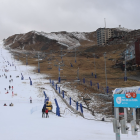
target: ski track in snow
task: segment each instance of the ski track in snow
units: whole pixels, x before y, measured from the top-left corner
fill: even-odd
[[[61,117],[58,117],[53,113],[49,113],[49,118],[42,118],[42,112],[41,112],[43,104],[44,98],[43,91],[45,91],[50,98],[52,102],[53,106],[53,112],[55,112],[56,108],[54,98],[56,98],[60,107],[61,113],[67,107],[57,95],[50,85],[48,80],[43,78],[47,76],[44,74],[38,74],[31,71],[36,67],[27,66],[18,61],[11,59],[11,55],[8,50],[3,47],[3,42],[0,42],[0,76],[1,74],[0,81],[0,139],[3,140],[43,140],[47,139],[54,140],[115,140],[115,135],[113,132],[113,128],[112,123],[108,122],[103,122],[83,119],[82,117],[73,114],[68,111]],[[132,136],[129,131],[129,136],[125,135],[121,135],[123,140],[132,140],[132,138],[138,139],[136,136]],[[12,90],[9,90],[9,85],[13,86],[13,92],[18,95],[12,97]],[[31,114],[30,111],[34,107],[38,107],[40,108]],[[84,115],[91,117],[90,112],[84,112]],[[31,87],[30,84],[29,77],[31,77],[33,84]],[[10,66],[5,61],[9,61],[10,64],[14,63],[14,66]],[[32,104],[29,103],[30,95],[33,100]],[[13,82],[9,83],[10,77],[12,75]],[[21,73],[23,74],[25,80],[21,80]],[[9,103],[14,103],[14,106],[10,108]],[[10,71],[8,72],[4,72],[4,67]],[[5,102],[8,106],[2,106]],[[4,76],[5,73],[7,76],[7,80]],[[7,89],[9,93],[6,95]],[[3,57],[6,59],[4,61]],[[16,70],[14,69],[16,65]]]

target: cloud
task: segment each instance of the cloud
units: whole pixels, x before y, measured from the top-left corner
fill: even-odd
[[[140,20],[138,17],[140,0],[120,0],[116,1],[110,0],[1,0],[0,5],[0,39],[6,38],[14,34],[29,32],[29,31],[34,30],[48,32],[67,31],[71,32],[72,31],[85,31],[90,32],[95,30],[100,27],[104,27],[104,18],[106,18],[107,27],[110,28],[116,27],[121,24],[122,26],[131,29],[138,29]]]

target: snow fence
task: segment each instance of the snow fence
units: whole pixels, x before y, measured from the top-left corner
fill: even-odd
[[[58,95],[68,107],[69,108],[76,114],[78,114],[83,117],[84,117],[83,112],[83,107],[81,103],[78,103],[78,101],[74,101],[72,98],[67,95],[64,94],[64,90],[61,90],[60,86],[59,88],[58,86],[54,81],[50,80],[50,82],[52,86],[52,87]]]

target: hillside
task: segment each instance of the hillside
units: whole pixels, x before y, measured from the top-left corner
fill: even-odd
[[[6,47],[7,46],[8,46],[14,49],[16,48],[28,50],[40,50],[44,51],[51,50],[58,50],[61,48],[70,50],[76,47],[80,47],[81,46],[83,47],[96,45],[96,37],[95,33],[97,32],[88,32],[90,33],[82,32],[64,32],[66,31],[60,32],[56,32],[48,33],[42,32],[33,31],[23,34],[16,34],[7,38],[4,42]]]
[[[139,81],[132,80],[128,78],[127,82],[124,81],[124,71],[119,67],[115,67],[116,61],[120,59],[123,52],[127,45],[123,44],[119,44],[103,46],[91,45],[89,40],[95,37],[95,33],[66,33],[68,32],[50,33],[51,34],[40,32],[35,32],[33,31],[26,34],[14,35],[6,39],[4,43],[7,49],[9,45],[12,48],[10,52],[14,58],[21,61],[23,65],[26,65],[26,60],[28,61],[28,65],[35,66],[34,73],[38,72],[38,59],[39,63],[40,72],[47,75],[47,79],[58,81],[59,74],[57,65],[61,64],[62,65],[60,73],[61,81],[62,86],[67,89],[71,89],[74,94],[76,89],[82,96],[77,95],[82,99],[86,95],[93,96],[94,93],[97,99],[97,104],[90,106],[90,102],[86,101],[85,102],[90,110],[94,109],[94,112],[103,114],[108,116],[112,115],[112,109],[111,98],[112,92],[115,88],[120,87],[138,86],[140,83]],[[129,77],[137,74],[138,70],[134,71],[127,71],[127,76]],[[108,92],[106,99],[102,100],[99,99],[98,94],[104,94]],[[76,51],[70,50],[74,47],[69,47],[74,41],[76,47],[77,47]],[[106,64],[107,82],[105,76],[105,58],[106,58]],[[96,55],[94,60],[93,53],[97,54]],[[108,87],[108,91],[106,91],[106,83]],[[104,58],[104,54],[106,51],[106,57]],[[81,47],[78,47],[78,41]],[[38,57],[38,49],[39,51],[39,60]],[[51,54],[49,50],[53,50]],[[86,79],[84,84],[83,79]],[[36,50],[34,51],[27,51],[29,50]],[[77,80],[78,79],[81,81],[77,82]],[[13,49],[15,48],[21,48],[19,49]],[[61,53],[63,57],[60,57]],[[96,73],[96,79],[95,76],[95,71]],[[90,85],[92,81],[92,86]],[[68,94],[66,90],[64,91]],[[59,49],[63,48],[63,50]],[[98,88],[97,83],[99,86]]]

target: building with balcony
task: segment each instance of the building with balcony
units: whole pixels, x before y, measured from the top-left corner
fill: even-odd
[[[96,31],[97,36],[96,34],[97,40],[97,44],[100,45],[105,45],[107,41],[111,36],[112,38],[113,33],[112,35],[112,29],[108,28],[98,28]]]

